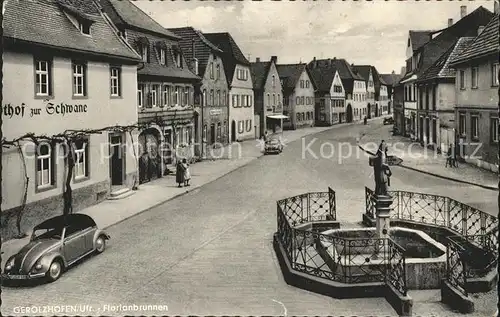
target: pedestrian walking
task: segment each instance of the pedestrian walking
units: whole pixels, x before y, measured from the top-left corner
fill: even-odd
[[[452,167],[453,167],[453,149],[451,144],[450,144],[447,151],[446,159],[445,168],[449,166]]]
[[[181,161],[179,160],[178,159],[176,166],[176,182],[178,183],[178,187],[182,187],[182,184],[185,183],[184,175],[185,175],[184,167]]]
[[[184,186],[190,186],[189,182],[191,177],[189,168],[189,164],[188,164],[186,159],[185,158],[182,160],[182,164],[184,172]]]

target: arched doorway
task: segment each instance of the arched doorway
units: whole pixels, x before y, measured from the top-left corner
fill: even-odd
[[[139,138],[139,149],[138,153],[139,157],[139,183],[142,184],[161,177],[161,158],[160,147],[161,137],[160,133],[157,129],[153,128],[148,128],[140,133]]]
[[[377,103],[375,106],[375,117],[378,117],[379,115],[379,107]]]
[[[346,114],[346,121],[347,123],[351,123],[353,119],[353,110],[351,104],[349,104],[347,105]]]
[[[235,120],[232,120],[231,125],[231,142],[235,142],[236,140],[236,124]]]
[[[368,103],[367,108],[367,118],[370,119],[371,117],[371,105],[372,104]]]

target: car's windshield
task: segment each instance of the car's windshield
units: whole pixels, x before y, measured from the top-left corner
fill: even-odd
[[[62,229],[63,228],[50,228],[48,229],[37,229],[33,232],[32,236],[32,240],[47,239],[61,239]]]
[[[280,142],[276,139],[272,139],[267,142],[270,144],[277,144]]]

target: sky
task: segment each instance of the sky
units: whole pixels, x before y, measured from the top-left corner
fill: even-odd
[[[460,19],[460,6],[466,5],[467,14],[481,6],[493,11],[493,1],[482,0],[470,1],[370,1],[278,1],[151,1],[139,0],[134,3],[166,28],[191,26],[205,33],[216,32],[229,32],[245,55],[252,62],[257,56],[262,60],[269,60],[272,55],[278,56],[278,64],[287,64],[310,61],[314,58],[345,58],[349,63],[374,65],[380,73],[400,72],[405,63],[406,47],[409,30],[435,30],[445,28],[450,17],[456,22]]]

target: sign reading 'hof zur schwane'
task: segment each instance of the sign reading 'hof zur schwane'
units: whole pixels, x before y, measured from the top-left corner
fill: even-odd
[[[62,103],[56,104],[49,102],[46,103],[45,108],[31,107],[22,102],[21,105],[13,105],[9,103],[2,106],[2,116],[5,118],[10,118],[17,117],[21,118],[27,116],[32,117],[41,115],[45,113],[49,115],[58,115],[62,116],[83,113],[87,113],[87,104],[81,104],[75,105]]]

